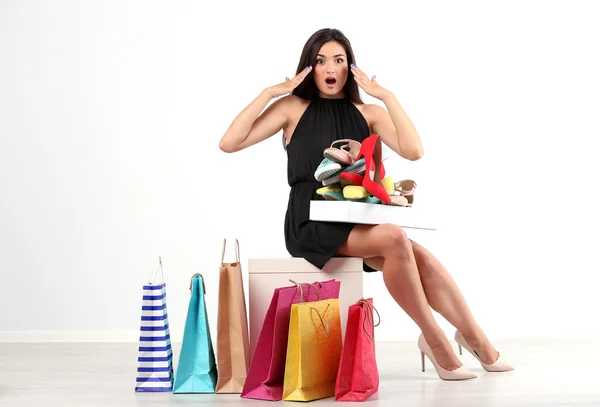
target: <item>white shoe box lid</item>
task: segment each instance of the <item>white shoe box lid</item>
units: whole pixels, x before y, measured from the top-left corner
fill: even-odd
[[[403,207],[384,204],[377,204],[348,201],[311,200],[309,219],[313,221],[345,222],[350,223],[375,225],[386,223],[394,224],[406,228],[411,228],[428,230],[437,231],[437,224],[433,211],[416,206],[414,207]]]

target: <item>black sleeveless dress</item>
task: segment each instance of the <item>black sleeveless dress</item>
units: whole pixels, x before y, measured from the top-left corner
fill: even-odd
[[[332,222],[319,222],[309,220],[310,200],[323,200],[321,195],[316,194],[316,190],[324,185],[315,180],[314,173],[323,159],[323,151],[334,141],[340,139],[352,139],[361,142],[370,135],[367,121],[349,98],[331,99],[318,97],[312,100],[299,120],[289,143],[286,147],[288,160],[288,182],[291,187],[285,221],[284,231],[287,251],[294,257],[302,257],[320,269],[333,257],[342,257],[335,254],[347,239],[355,224]],[[376,271],[363,263],[364,271]]]

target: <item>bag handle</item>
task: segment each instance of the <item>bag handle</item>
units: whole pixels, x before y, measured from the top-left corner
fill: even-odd
[[[308,284],[315,289],[315,290],[317,294],[317,301],[319,301],[321,300],[320,296],[320,292],[318,288],[317,290],[316,284],[317,286],[318,284],[319,288],[323,288],[323,286],[321,282],[316,282],[312,283],[306,283]]]
[[[240,263],[240,255],[239,244],[238,239],[235,239],[236,247],[236,262],[239,263]],[[226,239],[223,240],[222,255],[222,259],[221,264],[224,265],[224,260],[226,249]]]
[[[196,277],[201,277],[203,282],[203,292],[206,296],[206,289],[205,280],[201,273],[196,273],[191,277],[190,282],[190,287],[189,285],[190,292],[190,296],[192,292],[193,280]]]
[[[164,282],[164,276],[161,257],[159,255],[159,262],[157,266],[152,270],[149,280],[149,283],[152,284],[155,282],[155,278],[157,277],[159,272],[160,272],[160,283],[163,284]]]
[[[373,328],[380,325],[381,321],[381,317],[377,310],[371,302],[363,298],[362,298],[356,303],[363,307],[363,304],[367,310],[365,310],[365,318],[363,321],[363,329],[369,338],[374,341],[374,337],[367,331],[366,326],[367,321]],[[374,312],[378,315],[378,320],[377,324],[374,323]]]
[[[288,280],[295,285],[296,285],[296,288],[299,289],[300,293],[300,303],[304,302],[303,301],[303,295],[302,284],[306,284],[314,288],[317,294],[317,301],[320,301],[320,293],[319,291],[314,284],[308,283],[298,283],[295,281],[291,279]],[[321,283],[317,283],[321,286],[322,289],[322,286]]]
[[[312,317],[312,312],[315,311],[321,322],[325,335],[326,339],[329,339],[330,333],[330,323],[333,317],[333,312],[330,313],[330,316],[326,324],[323,319],[323,318],[317,309],[313,307],[311,307],[311,315]],[[326,314],[328,309],[330,308],[331,304],[328,304],[323,313],[324,315]],[[314,325],[314,321],[313,319],[313,323]]]

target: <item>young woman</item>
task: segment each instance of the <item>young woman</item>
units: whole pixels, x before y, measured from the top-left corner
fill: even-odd
[[[457,328],[455,340],[473,354],[487,371],[512,371],[512,366],[502,360],[475,320],[460,291],[444,266],[426,249],[408,238],[402,228],[392,224],[370,225],[309,221],[310,200],[322,199],[315,191],[323,185],[315,180],[314,173],[323,159],[323,151],[336,140],[351,139],[361,142],[378,133],[382,142],[403,158],[414,161],[423,157],[423,147],[418,133],[394,94],[379,84],[374,76],[370,78],[354,64],[355,60],[350,41],[337,29],[323,29],[314,33],[304,46],[295,77],[267,88],[235,118],[220,141],[219,148],[229,154],[257,144],[283,130],[283,141],[288,155],[288,181],[291,188],[284,226],[286,246],[292,256],[303,258],[320,268],[334,256],[363,257],[366,271],[382,270],[385,285],[392,296],[423,331],[417,342],[422,356],[426,354],[442,379],[455,380],[475,378],[475,374],[463,367],[453,351],[450,343],[434,319],[430,306]],[[359,94],[359,87],[367,94],[382,101],[388,110],[376,105],[363,103]],[[278,99],[265,109],[274,97]]]

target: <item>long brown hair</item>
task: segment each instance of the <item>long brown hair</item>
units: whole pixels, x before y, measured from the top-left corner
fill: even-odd
[[[317,31],[309,38],[304,47],[300,58],[296,73],[297,75],[308,66],[315,66],[317,55],[322,45],[330,41],[335,41],[341,44],[344,48],[346,53],[348,67],[355,62],[355,57],[350,43],[346,36],[338,29],[325,28]],[[293,90],[292,94],[296,95],[306,100],[310,100],[314,98],[318,95],[318,88],[314,82],[313,71],[311,71],[298,87]],[[347,79],[343,89],[346,97],[356,104],[361,104],[365,103],[361,99],[358,85],[354,79],[351,71],[349,68]]]

